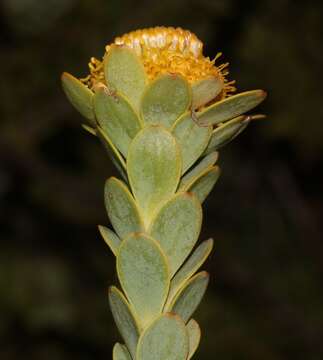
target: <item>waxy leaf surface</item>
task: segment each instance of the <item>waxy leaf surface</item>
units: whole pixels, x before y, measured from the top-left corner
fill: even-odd
[[[140,332],[135,318],[130,308],[129,304],[121,292],[115,287],[109,287],[109,302],[111,311],[116,324],[118,329],[124,340],[131,354],[135,355]]]
[[[125,98],[119,94],[110,92],[107,87],[102,86],[98,88],[94,97],[94,106],[97,119],[101,127],[107,134],[113,143],[126,158],[127,155],[129,144],[141,128],[138,116]]]
[[[201,337],[201,331],[199,326],[197,322],[193,319],[191,319],[186,326],[188,332],[189,340],[189,349],[188,360],[192,358],[196,351],[199,345]]]
[[[170,288],[167,300],[166,308],[172,301],[177,293],[188,280],[202,265],[204,263],[211,252],[213,247],[213,239],[210,238],[199,245],[176,274],[171,281]]]
[[[182,173],[185,173],[187,169],[189,169],[191,165],[193,165],[203,153],[207,146],[212,133],[212,127],[210,126],[204,127],[198,126],[189,112],[177,120],[173,127],[172,131],[181,148],[182,162]]]
[[[218,123],[224,122],[242,114],[252,109],[261,103],[266,97],[266,93],[262,90],[254,90],[245,92],[235,95],[229,97],[223,100],[219,101],[208,107],[199,113],[197,113],[198,122],[201,126],[220,124]]]
[[[206,171],[210,169],[216,162],[218,158],[218,153],[216,152],[212,152],[206,156],[191,170],[182,178],[179,185],[179,190],[177,191],[186,191],[191,188],[191,187],[200,177],[204,175]]]
[[[249,123],[248,116],[243,115],[229,121],[213,130],[208,146],[205,152],[206,154],[214,151],[229,143],[237,136],[247,127]]]
[[[149,85],[144,94],[143,98],[141,111],[143,120],[147,124],[159,124],[163,125],[167,128],[170,128],[177,118],[181,116],[189,107],[191,103],[191,91],[189,85],[185,79],[177,75],[163,74],[158,77]]]
[[[202,211],[201,206],[197,199],[194,195],[187,193],[181,193],[176,195],[171,199],[161,208],[152,221],[151,226],[149,231],[152,237],[157,240],[165,253],[168,259],[172,276],[177,271],[191,251],[196,243],[200,232],[202,220]]]
[[[173,195],[177,187],[181,172],[181,162],[180,151],[175,139],[171,133],[159,126],[150,126],[140,131],[131,144],[129,151],[127,163],[128,167],[128,175],[131,187],[135,197],[144,213],[146,222],[151,217],[156,207]]]
[[[180,290],[175,297],[167,310],[175,313],[179,315],[183,319],[185,323],[189,320],[201,301],[203,297],[207,287],[209,279],[209,274],[205,272],[201,272],[191,278]]]
[[[140,102],[146,85],[147,79],[143,64],[134,51],[124,46],[113,46],[105,57],[104,62],[104,67],[105,79],[108,86],[122,94],[126,97],[134,108],[138,111]]]
[[[200,202],[202,204],[211,191],[216,183],[220,175],[220,168],[217,166],[213,166],[215,167],[212,167],[206,172],[200,178],[190,186],[188,190],[196,195]]]
[[[88,88],[79,80],[68,73],[63,73],[61,78],[62,82],[63,89],[67,97],[74,107],[88,120],[91,125],[95,125],[95,117],[93,107],[93,92]]]
[[[132,234],[121,243],[117,257],[117,269],[119,280],[126,295],[133,307],[142,327],[146,326],[152,319],[160,314],[166,299],[169,288],[170,280],[169,269],[166,258],[157,242],[147,235],[141,234]]]
[[[143,231],[143,223],[137,206],[130,192],[125,184],[121,181],[111,176],[106,182],[105,187],[105,204],[110,221],[119,237],[123,239],[131,233]]]
[[[106,227],[99,225],[98,227],[101,235],[103,238],[105,242],[109,247],[115,256],[117,255],[118,249],[121,243],[121,241],[120,239],[113,231]]]
[[[213,99],[222,91],[223,87],[223,80],[220,79],[220,77],[210,76],[210,77],[197,81],[192,84],[192,110],[196,109],[208,103]]]
[[[188,355],[189,347],[189,342],[188,333],[184,323],[179,317],[173,314],[164,314],[153,322],[144,332],[139,340],[136,360],[186,360]]]
[[[131,356],[128,351],[126,347],[125,346],[118,343],[116,343],[113,349],[113,360],[132,360]]]

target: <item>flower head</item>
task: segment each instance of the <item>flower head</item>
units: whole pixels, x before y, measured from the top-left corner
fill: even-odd
[[[191,32],[180,28],[166,27],[156,27],[147,29],[137,30],[116,38],[112,44],[106,46],[106,56],[115,46],[124,46],[133,49],[142,62],[149,80],[154,80],[158,75],[168,73],[182,75],[190,84],[209,77],[216,77],[222,84],[222,90],[216,99],[222,99],[235,91],[234,81],[228,81],[226,77],[228,74],[228,63],[219,65],[215,65],[216,61],[222,54],[218,53],[213,60],[203,55],[203,43]],[[98,82],[104,82],[104,77],[103,62],[93,57],[92,57],[89,64],[90,75],[81,80],[91,89]]]

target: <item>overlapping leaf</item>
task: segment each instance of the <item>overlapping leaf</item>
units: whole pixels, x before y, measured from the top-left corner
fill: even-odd
[[[164,304],[169,290],[170,278],[169,267],[166,258],[157,242],[149,236],[142,234],[132,234],[121,243],[117,257],[117,269],[119,280],[124,291],[133,307],[142,327],[146,326],[150,321],[161,313]]]
[[[139,340],[136,360],[186,360],[189,352],[189,342],[188,333],[184,323],[179,317],[173,314],[164,314],[156,319],[141,336]]]
[[[109,292],[109,302],[112,313],[118,329],[124,340],[132,356],[134,356],[136,351],[138,341],[140,332],[137,322],[130,308],[129,304],[121,292],[115,287],[110,287]]]
[[[170,267],[171,275],[175,274],[175,273],[182,264],[193,248],[198,238],[200,232],[202,220],[202,211],[201,206],[196,197],[188,193],[181,193],[176,195],[167,202],[166,202],[153,219],[149,231],[152,237],[158,241],[166,255],[168,259]]]

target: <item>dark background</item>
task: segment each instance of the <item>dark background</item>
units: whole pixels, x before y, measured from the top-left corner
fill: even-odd
[[[110,359],[113,343],[119,339],[107,304],[107,286],[116,283],[113,257],[99,236],[95,224],[108,224],[103,202],[103,185],[106,178],[116,173],[99,143],[80,128],[81,117],[66,100],[60,85],[60,72],[68,71],[76,75],[86,75],[89,56],[102,57],[105,45],[116,36],[134,29],[158,25],[182,26],[196,33],[205,43],[205,54],[213,57],[219,50],[224,53],[223,61],[230,61],[231,79],[236,79],[239,90],[262,88],[269,92],[269,97],[259,110],[268,114],[268,120],[252,124],[246,132],[221,152],[220,161],[223,172],[219,182],[205,204],[204,229],[201,238],[215,237],[216,249],[204,268],[211,272],[212,278],[208,293],[195,316],[202,326],[203,338],[196,359],[266,360],[297,359],[318,360],[323,358],[322,222],[323,107],[322,103],[323,33],[321,1],[177,0],[150,1],[110,0],[2,0],[0,4],[0,240],[0,359],[5,360]]]

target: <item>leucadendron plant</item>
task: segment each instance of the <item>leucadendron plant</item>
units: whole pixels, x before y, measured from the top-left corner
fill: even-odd
[[[202,54],[203,44],[193,33],[178,28],[157,27],[132,32],[116,39],[113,43],[107,46],[102,60],[91,58],[89,65],[90,75],[80,80],[67,73],[62,74],[63,88],[69,100],[88,122],[82,127],[101,140],[122,178],[111,177],[105,183],[104,196],[107,212],[114,231],[104,226],[99,226],[100,233],[116,258],[116,265],[120,288],[111,285],[109,292],[109,302],[112,313],[124,344],[117,343],[113,350],[113,360],[186,360],[191,358],[198,347],[201,334],[199,325],[192,317],[207,288],[209,276],[205,271],[197,272],[212,250],[213,240],[209,239],[197,245],[202,223],[202,204],[219,178],[220,170],[216,164],[218,157],[218,150],[242,132],[252,120],[263,115],[244,115],[263,101],[266,95],[261,89],[235,94],[234,82],[227,80],[227,64],[217,65],[219,54],[212,60]]]

